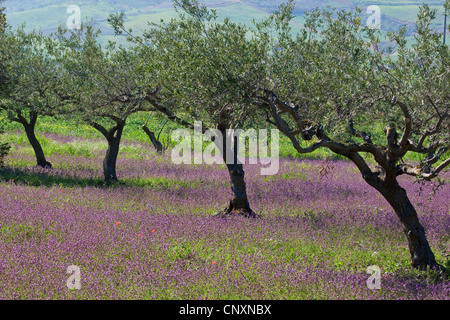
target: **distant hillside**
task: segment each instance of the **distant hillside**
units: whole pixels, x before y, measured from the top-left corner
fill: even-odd
[[[26,22],[27,30],[42,29],[44,33],[52,33],[60,24],[65,24],[69,16],[66,9],[71,5],[78,5],[81,10],[82,20],[92,19],[95,25],[102,30],[102,41],[115,38],[106,20],[110,12],[125,11],[128,25],[136,29],[145,28],[147,21],[158,21],[162,19],[169,19],[176,15],[172,1],[168,0],[100,0],[92,1],[26,0],[4,0],[8,22],[14,27]],[[435,24],[436,30],[443,31],[443,8],[444,0],[417,1],[411,0],[325,0],[314,1],[310,0],[298,0],[295,11],[296,17],[295,21],[297,26],[302,24],[304,12],[312,9],[317,6],[323,8],[327,6],[351,10],[357,6],[363,9],[362,19],[368,19],[370,14],[366,12],[366,8],[371,5],[379,5],[381,12],[381,29],[385,31],[393,31],[404,25],[408,26],[408,35],[412,35],[414,31],[413,25],[418,8],[423,2],[439,10],[438,18]],[[277,9],[282,0],[206,0],[208,6],[216,9],[221,16],[227,16],[236,21],[243,23],[248,23],[253,19],[261,19]]]

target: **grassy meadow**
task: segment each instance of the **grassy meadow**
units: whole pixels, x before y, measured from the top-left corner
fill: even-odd
[[[178,127],[161,116],[139,112],[128,118],[123,134],[117,166],[118,181],[105,183],[102,164],[107,148],[107,141],[97,130],[66,115],[62,117],[39,117],[36,128],[37,137],[52,168],[37,167],[33,150],[22,127],[6,120],[6,114],[0,114],[0,141],[11,144],[11,150],[0,170],[0,300],[323,300],[450,300],[450,280],[432,270],[420,271],[412,268],[407,240],[396,214],[384,198],[364,181],[356,167],[344,158],[320,149],[308,155],[299,155],[286,137],[280,135],[279,173],[269,176],[260,175],[261,165],[244,164],[248,196],[251,207],[259,217],[254,219],[237,215],[221,216],[216,214],[228,206],[231,195],[229,174],[225,165],[190,164],[176,165],[171,158],[171,151],[177,142],[171,140],[171,135]],[[45,0],[5,0],[7,22],[14,28],[25,22],[28,30],[41,29],[46,35],[67,22],[69,5],[80,5],[83,20],[92,18],[94,26],[102,30],[101,42],[105,45],[109,39],[125,44],[125,37],[116,37],[107,20],[109,14],[119,11],[125,12],[126,26],[138,32],[146,28],[146,23],[172,19],[177,14],[170,1],[156,0],[106,0],[77,2]],[[447,169],[435,182],[424,182],[405,175],[399,177],[400,184],[406,190],[426,231],[427,238],[438,263],[450,270],[450,173]],[[413,23],[421,1],[300,0],[291,24],[296,28],[303,28],[305,10],[312,10],[316,4],[352,10],[356,4],[362,8],[362,22],[370,16],[365,9],[371,4],[381,6],[382,35],[406,25],[408,40],[414,36]],[[217,9],[217,15],[244,24],[268,17],[280,0],[207,0],[209,7]],[[361,130],[374,133],[373,143],[386,144],[385,124],[391,119],[383,119],[384,124],[374,122]],[[165,154],[157,154],[142,126],[147,123],[165,148]],[[442,0],[425,1],[433,8],[440,10],[432,27],[439,31],[443,24]],[[78,266],[81,288],[69,288],[70,266]],[[379,267],[380,288],[370,288],[372,266]],[[420,155],[406,154],[403,160],[421,161]],[[371,166],[377,165],[369,154],[361,154]],[[252,123],[253,128],[267,125]],[[383,48],[393,44],[385,40]]]
[[[39,137],[53,170],[34,167],[34,155],[19,127],[8,125],[4,139],[12,144],[11,154],[6,158],[6,167],[0,170],[0,299],[284,299],[418,299],[445,300],[450,297],[450,284],[448,280],[440,280],[434,273],[412,270],[406,240],[396,216],[384,199],[374,190],[370,189],[352,164],[325,154],[315,154],[308,158],[295,158],[287,143],[282,141],[279,174],[272,176],[261,176],[258,165],[245,165],[247,185],[251,207],[262,217],[258,220],[239,217],[218,218],[213,215],[226,206],[230,196],[229,177],[226,169],[219,165],[176,165],[171,162],[170,151],[158,156],[140,127],[147,120],[143,115],[134,115],[128,123],[118,162],[119,183],[107,186],[102,181],[102,160],[106,147],[102,137],[89,128],[66,121],[45,119],[38,124]],[[406,188],[426,230],[429,241],[439,263],[450,267],[450,227],[449,184],[420,184],[407,177],[401,177],[401,184]],[[381,290],[372,290],[367,287],[367,268],[373,265],[381,267]],[[66,268],[73,264],[80,268],[81,290],[68,289]],[[148,126],[155,130],[162,125],[158,119],[152,119]],[[444,182],[450,179],[447,173],[442,176]],[[170,133],[164,129],[161,138]]]

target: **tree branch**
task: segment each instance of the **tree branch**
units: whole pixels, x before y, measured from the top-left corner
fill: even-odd
[[[407,164],[402,164],[397,166],[397,175],[400,175],[405,174],[421,178],[425,180],[430,180],[437,177],[441,171],[450,165],[450,158],[448,158],[439,165],[434,169],[430,170],[432,171],[428,173],[423,172],[423,168],[419,166],[415,167]]]
[[[30,111],[29,114],[30,118],[30,122],[29,125],[34,127],[36,124],[38,117],[38,112],[34,111]]]
[[[99,115],[102,117],[105,117],[110,119],[116,122],[117,123],[123,123],[124,121],[123,119],[114,115],[107,113],[103,113]]]
[[[195,129],[194,125],[180,118],[173,114],[170,110],[158,103],[153,97],[149,96],[148,95],[145,99],[152,105],[154,106],[156,110],[166,115],[168,119],[176,123],[177,123],[186,128],[194,130]],[[209,129],[203,126],[202,129],[202,133],[204,133]]]
[[[104,135],[104,137],[108,139],[108,130],[100,124],[96,122],[91,120],[87,120],[86,122],[94,128]]]
[[[418,143],[417,145],[417,149],[422,149],[424,143],[427,137],[428,137],[431,135],[438,133],[440,129],[440,127],[444,120],[447,116],[442,115],[438,114],[438,120],[434,128],[430,130],[426,129],[420,138]]]
[[[441,147],[437,153],[438,154],[430,153],[424,161],[425,164],[428,165],[432,165],[439,161],[442,155],[450,149],[450,145],[445,146]]]
[[[424,177],[426,179],[430,179],[434,178],[444,169],[448,166],[450,165],[450,158],[448,158],[444,161],[438,166],[432,172],[428,174],[425,174]]]
[[[367,132],[360,131],[355,129],[353,123],[353,119],[350,119],[348,122],[350,134],[355,137],[360,138],[366,143],[368,144],[372,144],[371,136],[366,133]]]
[[[399,151],[404,154],[408,151],[409,142],[409,138],[411,134],[412,128],[412,119],[407,106],[402,102],[399,100],[394,96],[392,102],[393,100],[393,103],[399,106],[404,116],[404,118],[405,128],[398,144],[400,147]]]
[[[14,121],[18,122],[25,126],[28,126],[29,124],[25,117],[23,116],[21,111],[20,110],[16,110],[16,115],[17,115]]]

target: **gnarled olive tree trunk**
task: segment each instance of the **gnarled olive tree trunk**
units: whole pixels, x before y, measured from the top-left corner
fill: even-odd
[[[104,178],[106,182],[112,182],[118,180],[116,170],[116,165],[119,152],[120,144],[124,128],[126,121],[118,118],[114,118],[116,123],[112,128],[108,130],[103,126],[97,122],[90,120],[86,120],[89,124],[103,134],[106,139],[108,144],[108,148],[105,155],[103,162],[103,168]]]
[[[247,214],[254,215],[254,214],[250,207],[247,194],[245,179],[245,175],[242,164],[226,164],[230,177],[232,194],[228,208],[226,208],[224,212],[227,213],[239,212]]]
[[[120,143],[125,123],[117,123],[114,129],[110,131],[106,137],[108,144],[108,148],[106,152],[105,157],[103,161],[103,168],[105,181],[109,182],[118,180],[116,170],[116,165],[120,147]]]
[[[231,188],[231,198],[228,207],[218,214],[221,215],[236,214],[241,214],[248,217],[257,217],[257,216],[250,207],[248,199],[245,177],[245,173],[243,168],[243,164],[238,161],[238,139],[234,136],[228,136],[224,126],[219,126],[219,129],[222,135],[222,141],[215,144],[222,150],[222,157],[230,176]],[[227,139],[232,139],[228,144],[227,143]],[[229,160],[233,154],[232,161]]]
[[[37,138],[35,134],[34,126],[32,125],[29,125],[25,126],[25,131],[28,139],[34,151],[36,159],[37,165],[42,167],[45,168],[51,168],[52,164],[46,160],[44,152],[40,143]]]
[[[29,142],[33,149],[35,154],[37,166],[45,168],[51,168],[52,164],[47,161],[42,147],[36,136],[35,132],[35,128],[38,116],[38,112],[30,112],[30,119],[29,123],[21,114],[18,114],[18,118],[14,121],[21,123],[25,130],[26,135],[29,141]]]
[[[149,138],[156,150],[158,154],[162,154],[164,152],[163,147],[163,146],[160,141],[156,138],[154,132],[150,131],[150,129],[145,125],[143,125],[142,128]]]
[[[396,182],[391,185],[378,190],[384,197],[392,207],[400,221],[407,239],[409,250],[411,257],[411,265],[415,268],[424,270],[428,266],[431,268],[442,268],[436,261],[427,239],[424,228],[420,222],[416,210],[408,197],[405,189]]]

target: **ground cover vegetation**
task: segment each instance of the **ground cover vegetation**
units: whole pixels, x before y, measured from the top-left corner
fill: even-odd
[[[0,108],[4,131],[0,143],[0,297],[6,299],[426,299],[447,299],[450,292],[448,279],[450,234],[449,173],[449,50],[432,24],[437,11],[424,4],[418,11],[413,45],[407,42],[405,27],[388,35],[364,25],[358,11],[318,9],[305,13],[305,28],[296,33],[291,29],[295,2],[282,3],[276,12],[250,26],[224,19],[198,1],[175,0],[177,17],[151,24],[138,35],[126,26],[124,13],[111,14],[108,21],[115,34],[128,39],[127,47],[111,42],[104,48],[99,43],[100,30],[85,22],[78,31],[61,27],[51,35],[10,28],[1,12]],[[215,128],[224,139],[211,139],[210,144],[226,146],[226,129],[273,128],[280,130],[280,172],[270,176],[260,176],[259,166],[245,163],[175,165],[171,158],[171,132],[183,128],[192,133],[195,121],[202,121],[200,132]],[[74,264],[81,268],[82,290],[67,290],[66,267]],[[366,285],[368,265],[380,265],[382,290],[370,290]],[[220,155],[225,160],[228,153],[238,154],[236,138]],[[388,36],[393,48],[379,47],[383,37]]]

